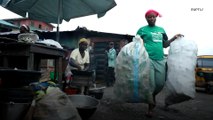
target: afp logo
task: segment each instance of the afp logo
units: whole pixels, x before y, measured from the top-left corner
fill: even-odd
[[[205,9],[203,8],[191,8],[191,11],[203,11]]]

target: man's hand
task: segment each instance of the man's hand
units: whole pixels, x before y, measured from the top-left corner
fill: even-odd
[[[176,34],[173,38],[174,40],[180,37],[184,37],[184,35],[180,34]]]

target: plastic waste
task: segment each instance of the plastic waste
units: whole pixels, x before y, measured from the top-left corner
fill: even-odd
[[[181,37],[171,43],[168,55],[167,61],[168,69],[167,76],[167,80],[165,86],[167,93],[165,99],[165,103],[167,106],[183,102],[189,100],[193,99],[195,96],[195,70],[197,57],[197,53],[198,49],[196,44],[194,41],[183,38],[185,37]]]
[[[115,100],[122,101],[120,102],[140,103],[152,103],[153,101],[152,93],[154,88],[152,87],[152,83],[150,83],[149,78],[150,63],[148,54],[144,46],[143,41],[140,36],[134,36],[133,41],[123,47],[119,53],[116,59],[115,72],[115,76],[116,80],[114,86],[114,90]]]

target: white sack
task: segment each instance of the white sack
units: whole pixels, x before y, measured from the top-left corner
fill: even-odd
[[[150,63],[148,54],[145,49],[143,42],[139,35],[133,38],[133,41],[123,47],[119,53],[116,59],[115,73],[115,77],[116,79],[114,86],[114,93],[117,100],[123,102],[141,102],[148,103],[153,102],[152,95],[153,89],[150,84],[149,79]]]
[[[185,39],[184,37],[181,37],[171,43],[169,51],[167,63],[168,67],[167,78],[166,85],[166,89],[168,93],[166,96],[165,100],[165,104],[170,105],[182,102],[188,100],[193,99],[195,96],[195,70],[197,57],[197,53],[198,49],[196,44],[194,41]]]

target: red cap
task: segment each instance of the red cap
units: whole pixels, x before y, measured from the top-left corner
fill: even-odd
[[[155,15],[161,17],[163,16],[158,12],[152,9],[148,10],[145,14],[145,17],[151,13],[157,14]]]

